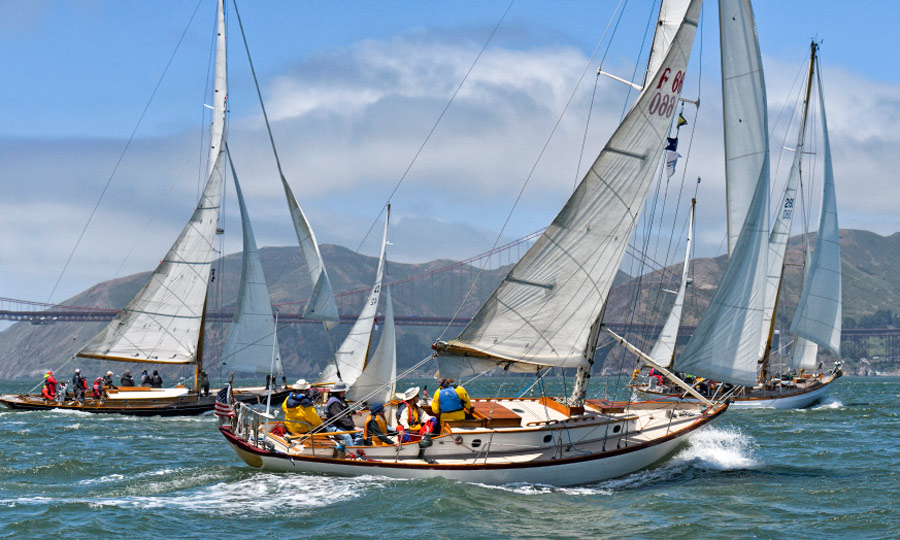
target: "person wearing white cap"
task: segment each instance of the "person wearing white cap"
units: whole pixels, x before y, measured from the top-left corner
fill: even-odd
[[[322,424],[321,419],[316,412],[311,399],[306,393],[312,386],[304,379],[298,379],[292,386],[292,391],[285,400],[282,405],[282,409],[285,414],[284,421],[286,429],[293,434],[298,434],[307,433]]]
[[[349,410],[350,408],[344,399],[348,386],[345,382],[339,381],[334,384],[329,393],[329,398],[326,404],[326,415],[327,431],[331,432],[344,431],[353,432],[357,430],[351,414]],[[334,436],[339,438],[344,446],[349,446],[358,445],[356,439],[360,436],[348,433],[343,433]]]
[[[111,389],[115,389],[118,388],[114,385],[113,376],[113,372],[109,370],[103,378],[103,385]]]

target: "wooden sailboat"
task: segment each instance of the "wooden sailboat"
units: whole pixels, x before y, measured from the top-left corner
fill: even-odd
[[[219,429],[240,458],[251,467],[276,471],[382,475],[401,478],[443,478],[492,484],[535,482],[562,485],[587,483],[626,474],[652,464],[670,453],[687,435],[726,411],[726,402],[712,402],[694,392],[701,403],[617,403],[586,398],[595,350],[603,327],[603,313],[608,294],[660,160],[680,92],[700,14],[701,0],[683,2],[666,43],[657,48],[642,92],[558,216],[510,272],[458,338],[433,345],[441,375],[457,377],[495,368],[538,374],[550,367],[577,369],[575,390],[569,398],[500,398],[473,399],[472,419],[444,423],[428,444],[405,443],[394,446],[338,447],[326,432],[286,437],[267,431],[269,424],[259,413],[241,405],[232,424]]]
[[[99,413],[115,413],[137,415],[191,415],[213,410],[215,395],[201,396],[198,390],[198,380],[203,362],[203,344],[207,297],[224,184],[227,80],[224,0],[218,0],[215,81],[213,95],[213,112],[207,180],[198,204],[183,230],[144,286],[106,327],[76,353],[75,357],[122,362],[167,365],[194,365],[195,373],[192,388],[181,385],[171,388],[123,387],[108,390],[108,397],[101,399],[47,401],[39,395],[0,395],[0,402],[12,408],[38,410],[60,408]],[[260,389],[239,389],[233,393],[237,400],[254,400],[261,395]],[[232,335],[241,336],[240,323],[250,317],[240,309]],[[245,302],[240,305],[249,309],[253,306]]]
[[[728,389],[736,408],[772,407],[777,408],[803,408],[820,399],[834,380],[841,376],[840,362],[830,372],[815,371],[817,344],[839,356],[841,313],[840,256],[833,177],[821,79],[817,69],[817,44],[812,44],[804,105],[793,163],[778,212],[769,232],[767,210],[769,174],[765,88],[750,0],[723,0],[720,4],[720,22],[722,33],[723,94],[725,109],[730,261],[719,288],[691,341],[675,362],[675,369],[710,379],[701,388],[707,395]],[[807,266],[807,275],[792,328],[795,337],[791,372],[774,375],[770,363],[775,317],[784,270],[785,255],[801,173],[809,105],[815,73],[818,84],[824,143],[825,174],[819,232],[815,255]],[[677,388],[658,388],[651,381],[634,388],[647,397],[669,399],[684,396]],[[739,353],[731,357],[706,344],[741,339]],[[745,223],[737,238],[731,233],[733,221]],[[726,27],[738,25],[742,30],[727,34]],[[739,88],[733,83],[744,78],[750,83]],[[749,186],[755,186],[748,200]],[[746,39],[728,39],[736,35]]]

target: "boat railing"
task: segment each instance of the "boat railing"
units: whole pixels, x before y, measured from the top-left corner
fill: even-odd
[[[266,432],[268,432],[267,424],[275,422],[278,414],[277,408],[268,412],[256,408],[248,404],[241,402],[235,402],[234,407],[235,414],[232,420],[232,432],[238,437],[248,443],[252,443],[255,447],[260,447],[264,438],[259,436],[260,432],[260,427],[266,428]]]

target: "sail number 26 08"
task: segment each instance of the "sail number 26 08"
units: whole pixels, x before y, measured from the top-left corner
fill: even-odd
[[[657,114],[660,116],[671,117],[684,81],[684,71],[679,71],[674,77],[671,84],[671,94],[662,95],[658,90],[651,99],[648,110],[649,114]],[[661,75],[657,86],[657,90],[661,89],[664,83],[666,83],[669,79],[670,68],[666,68]]]

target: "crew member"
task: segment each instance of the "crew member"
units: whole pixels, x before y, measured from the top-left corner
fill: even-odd
[[[403,392],[395,394],[395,397],[400,400],[395,414],[399,431],[402,426],[403,433],[402,438],[403,442],[414,442],[420,439],[420,432],[424,423],[429,417],[418,405],[420,387],[412,387]]]
[[[466,391],[463,387],[458,385],[454,387],[454,380],[445,378],[440,380],[440,389],[435,395],[432,401],[431,406],[432,410],[435,415],[440,415],[440,422],[444,422],[464,420],[467,412],[471,413],[473,410],[469,397]]]
[[[56,399],[55,391],[51,389],[51,385],[45,381],[42,388],[42,397],[48,401],[52,401]]]
[[[285,426],[288,431],[293,434],[300,434],[307,433],[323,423],[316,412],[312,401],[306,392],[310,389],[310,385],[305,379],[299,379],[292,386],[292,391],[282,404],[282,409],[285,413],[284,420]]]
[[[92,397],[95,399],[102,399],[106,397],[106,393],[103,387],[103,377],[97,377],[94,382],[92,386]]]
[[[354,432],[356,428],[351,414],[349,405],[345,402],[345,395],[349,385],[342,381],[337,381],[329,392],[329,398],[326,404],[326,422],[328,425],[326,429],[331,432],[340,431],[345,431]],[[356,445],[355,439],[354,434],[345,433],[335,436],[340,438],[343,445],[348,446]]]
[[[81,374],[81,369],[76,369],[72,379],[74,397],[77,401],[82,402],[84,401],[85,393],[87,389],[87,383],[85,378]]]
[[[130,370],[126,370],[123,374],[120,379],[120,385],[124,387],[135,387],[135,382],[131,374]]]
[[[150,376],[147,371],[148,370],[144,369],[141,374],[140,383],[142,387],[150,387]]]
[[[113,376],[113,372],[108,370],[106,374],[103,378],[103,385],[110,389],[114,389],[118,388],[114,385]]]
[[[150,383],[150,387],[155,388],[162,388],[163,384],[163,380],[159,374],[157,370],[153,370],[153,374],[150,378],[149,383]]]
[[[47,388],[50,395],[55,398],[57,391],[57,387],[58,381],[54,378],[52,370],[48,370],[44,375],[44,384]]]
[[[204,397],[209,396],[209,378],[207,372],[201,369],[198,382],[200,390],[200,395]]]
[[[395,442],[386,435],[396,435],[396,432],[392,432],[388,430],[386,420],[384,414],[384,405],[380,403],[374,403],[370,405],[370,413],[366,418],[364,423],[363,434],[364,438],[363,443],[367,446],[378,446],[399,445],[400,441]]]

